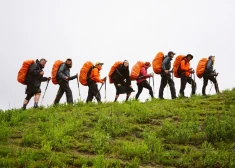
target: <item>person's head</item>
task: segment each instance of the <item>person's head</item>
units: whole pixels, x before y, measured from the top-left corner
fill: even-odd
[[[213,62],[215,60],[215,56],[209,56],[208,59],[211,59]]]
[[[102,69],[102,65],[105,63],[97,62],[95,63],[95,67],[97,67],[100,71]]]
[[[43,58],[41,59],[40,60],[40,64],[42,68],[44,68],[46,64],[47,60]]]
[[[193,59],[193,55],[189,54],[187,54],[186,59],[189,61]]]
[[[145,69],[146,68],[152,67],[151,66],[150,62],[145,62],[144,67],[145,65]]]
[[[176,53],[172,52],[174,51],[169,51],[168,53],[168,57],[169,55],[172,59]]]
[[[126,60],[124,60],[123,65],[126,69],[129,65],[129,62]]]
[[[65,63],[67,67],[72,68],[72,59],[68,58],[65,62]]]

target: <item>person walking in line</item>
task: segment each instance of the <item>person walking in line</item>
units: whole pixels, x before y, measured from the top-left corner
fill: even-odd
[[[144,87],[145,88],[149,90],[149,93],[152,99],[153,97],[154,99],[153,90],[149,83],[146,79],[152,77],[153,77],[154,74],[153,73],[147,74],[147,70],[150,66],[151,68],[151,66],[150,62],[146,62],[145,61],[144,66],[141,67],[141,69],[139,77],[138,76],[137,81],[138,91],[135,97],[136,101],[138,99]]]
[[[36,62],[32,63],[29,68],[26,77],[25,82],[27,86],[26,89],[25,94],[27,94],[27,95],[23,103],[23,105],[22,109],[24,109],[25,110],[27,105],[32,97],[34,96],[34,108],[38,108],[38,102],[40,98],[41,92],[40,85],[41,87],[41,82],[48,81],[52,78],[50,77],[43,77],[44,73],[43,69],[45,66],[47,61],[45,61],[47,60],[43,58],[39,61],[37,58]]]
[[[181,80],[180,95],[181,97],[185,97],[184,91],[187,83],[191,84],[192,88],[192,95],[194,95],[196,91],[196,84],[194,80],[192,79],[192,75],[194,72],[193,68],[190,67],[190,62],[193,58],[193,55],[189,54],[188,53],[186,57],[182,59],[180,66],[178,70],[179,70],[178,74],[180,75]]]
[[[208,83],[208,79],[209,80],[212,82],[213,82],[215,89],[216,93],[219,93],[220,92],[219,89],[216,77],[217,77],[218,73],[216,73],[213,67],[214,66],[215,56],[209,56],[208,59],[205,70],[203,74],[203,80],[202,95],[205,96],[206,96],[206,87]]]
[[[68,58],[65,62],[66,63],[62,63],[60,66],[56,76],[56,80],[57,80],[60,87],[59,88],[56,97],[54,101],[54,105],[57,105],[65,92],[66,95],[67,103],[72,104],[73,104],[73,97],[72,92],[69,85],[69,81],[77,78],[77,74],[73,76],[70,76],[70,70],[72,67],[72,59]]]
[[[162,71],[160,75],[161,75],[161,81],[159,91],[159,97],[160,99],[164,99],[163,94],[164,89],[167,84],[168,84],[170,88],[172,100],[173,99],[177,98],[176,95],[175,85],[173,79],[171,77],[171,73],[173,72],[170,72],[171,66],[171,62],[175,54],[174,52],[170,51],[164,58],[162,64]]]
[[[88,88],[89,88],[88,91],[88,95],[86,101],[86,103],[90,102],[94,99],[92,98],[95,97],[98,103],[101,103],[101,98],[100,91],[99,91],[97,83],[102,83],[103,86],[104,82],[105,84],[106,78],[105,76],[102,80],[100,77],[100,72],[102,69],[102,67],[104,63],[98,62],[96,62],[96,63],[93,69],[92,69],[90,74],[87,80]]]

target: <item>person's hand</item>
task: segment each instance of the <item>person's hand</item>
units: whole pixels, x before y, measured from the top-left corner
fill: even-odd
[[[101,83],[104,84],[106,82],[102,81]]]
[[[103,81],[106,81],[107,77],[105,77],[104,76]]]
[[[165,70],[165,73],[169,73],[169,70]]]
[[[121,86],[121,84],[117,84],[117,86]]]
[[[66,75],[65,80],[69,80],[69,79]]]
[[[132,88],[131,84],[129,87]]]
[[[48,77],[47,80],[50,81],[51,79],[51,77]]]
[[[44,75],[44,71],[41,71],[40,74],[42,77]]]
[[[190,69],[190,73],[194,73],[194,71],[191,67]]]

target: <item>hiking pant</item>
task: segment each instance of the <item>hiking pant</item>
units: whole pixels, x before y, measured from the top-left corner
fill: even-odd
[[[144,87],[145,88],[149,90],[149,93],[153,99],[154,95],[153,97],[153,91],[151,86],[150,85],[147,80],[145,80],[139,83],[137,83],[138,89],[138,91],[135,97],[136,101],[139,97],[139,96],[141,93]]]
[[[98,86],[95,82],[91,81],[89,82],[88,83],[88,89],[89,87],[88,91],[88,95],[86,101],[87,103],[92,101],[93,99],[94,96],[99,104],[101,101],[101,97],[100,93],[98,89]]]
[[[184,96],[184,91],[187,83],[191,84],[192,90],[192,95],[194,95],[196,91],[196,84],[194,80],[190,77],[185,76],[185,74],[182,74],[180,75],[181,81],[180,95]]]
[[[203,77],[203,84],[202,91],[202,95],[206,95],[206,87],[208,83],[208,79],[209,80],[212,82],[213,82],[215,89],[216,93],[220,92],[219,91],[218,83],[217,82],[216,77],[212,76],[214,75],[208,74],[204,74]]]
[[[170,88],[171,94],[172,99],[176,98],[176,93],[174,81],[172,79],[170,74],[168,73],[169,74],[164,73],[166,74],[161,74],[161,82],[159,90],[159,98],[163,98],[163,94],[164,88],[165,88],[168,83]]]
[[[59,85],[60,86],[55,99],[54,104],[58,104],[60,100],[64,93],[65,91],[66,95],[67,103],[73,103],[73,99],[72,92],[69,86],[69,83],[66,81],[62,81],[64,82],[60,82]]]

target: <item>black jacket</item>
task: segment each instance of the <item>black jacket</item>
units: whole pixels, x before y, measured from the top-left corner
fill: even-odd
[[[40,71],[41,72],[43,68],[42,68],[40,63],[39,60],[36,60],[36,63],[31,64],[27,73],[25,81],[26,81],[27,87],[26,94],[34,93],[35,91],[35,89],[39,89],[42,81],[46,81],[49,79],[46,77],[44,77],[40,75]]]
[[[131,81],[129,71],[129,65],[128,67],[124,67],[124,66],[122,63],[113,73],[111,77],[115,84],[121,84],[126,83],[127,85],[131,85]]]
[[[72,80],[78,77],[76,76],[78,75],[71,76],[70,78],[70,70],[68,66],[64,63],[62,64],[61,64],[59,69],[57,73],[56,80],[57,78],[58,83],[64,82],[68,82],[69,81],[65,80],[66,76],[70,79],[68,80]]]

